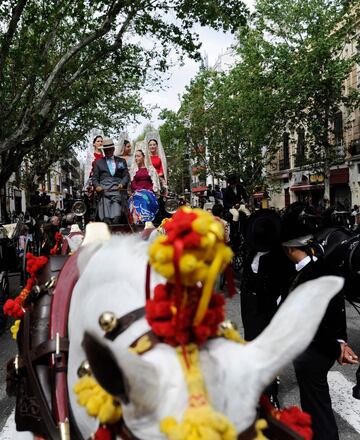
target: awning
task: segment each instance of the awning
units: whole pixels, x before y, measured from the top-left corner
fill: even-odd
[[[262,199],[264,195],[264,192],[257,192],[253,194],[253,198],[258,199]]]
[[[348,184],[349,182],[349,168],[342,168],[338,169],[334,169],[330,171],[330,185],[343,184]]]
[[[207,190],[207,186],[196,186],[198,187],[193,187],[191,190],[193,193],[206,191]]]
[[[290,189],[295,192],[298,191],[304,191],[319,190],[324,189],[324,184],[318,184],[314,185],[310,184],[301,184],[297,185],[293,185]]]

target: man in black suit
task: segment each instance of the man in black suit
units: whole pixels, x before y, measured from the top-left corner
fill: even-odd
[[[291,280],[295,272],[290,261],[286,257],[281,247],[280,233],[281,229],[281,218],[274,210],[265,209],[254,212],[248,219],[245,232],[245,242],[246,252],[243,272],[241,280],[241,312],[244,329],[244,335],[247,342],[255,339],[269,324],[277,309],[281,297],[287,294]]]
[[[256,338],[269,324],[277,310],[281,297],[287,293],[290,281],[294,273],[291,263],[286,257],[281,247],[280,235],[281,231],[281,218],[274,210],[264,209],[253,213],[249,218],[245,230],[245,245],[247,250],[245,256],[240,290],[241,306],[241,315],[244,328],[244,334],[245,340],[250,341]],[[277,379],[263,391],[275,407],[280,408],[277,396],[278,390],[278,383]]]
[[[332,408],[327,379],[327,375],[336,360],[341,364],[350,364],[357,363],[357,357],[347,344],[345,307],[343,293],[341,292],[331,300],[317,332],[308,348],[294,362],[294,366],[299,388],[302,409],[312,415],[312,426],[314,434],[314,440],[339,440],[338,430]],[[304,282],[326,275],[331,275],[331,271],[324,261],[313,256],[310,245],[314,230],[310,225],[312,219],[309,216],[309,223],[303,206],[290,206],[284,216],[283,225],[283,245],[286,255],[295,265],[297,273],[291,285],[290,292]]]
[[[224,192],[223,197],[223,201],[224,207],[227,211],[232,208],[236,205],[240,205],[242,202],[242,200],[246,200],[247,196],[246,192],[243,186],[239,182],[237,176],[232,176],[228,178],[228,185]]]
[[[103,143],[104,157],[96,161],[93,170],[92,182],[96,191],[101,197],[98,206],[98,216],[100,220],[110,224],[117,224],[123,221],[127,223],[127,209],[126,192],[130,179],[126,161],[119,157],[114,156],[115,146],[111,138],[104,138]]]

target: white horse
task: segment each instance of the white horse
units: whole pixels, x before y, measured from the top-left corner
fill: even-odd
[[[128,351],[129,345],[150,329],[145,318],[139,319],[112,342],[105,339],[104,334],[97,321],[103,312],[112,311],[119,318],[145,304],[145,278],[148,244],[135,236],[114,236],[109,241],[86,245],[80,252],[78,259],[80,276],[73,293],[68,323],[70,342],[68,373],[68,388],[74,417],[84,438],[88,438],[97,430],[98,422],[87,414],[85,409],[78,405],[72,388],[78,379],[77,369],[86,356],[82,344],[85,332],[90,335],[93,350],[98,351],[97,360],[90,365],[96,378],[107,391],[122,398],[123,415],[126,425],[135,436],[141,439],[163,440],[165,436],[159,430],[160,421],[168,416],[174,416],[180,421],[188,404],[188,393],[182,370],[174,349],[168,345],[160,343],[141,357]],[[214,408],[228,417],[240,433],[252,425],[256,416],[256,407],[263,390],[281,370],[306,348],[312,339],[331,299],[343,287],[343,279],[336,277],[324,277],[300,286],[292,292],[263,333],[251,343],[241,345],[221,338],[208,341],[200,351],[200,359],[208,393]],[[153,285],[162,280],[156,274],[152,274]]]

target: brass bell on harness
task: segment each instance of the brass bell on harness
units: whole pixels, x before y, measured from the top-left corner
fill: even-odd
[[[102,329],[103,330],[107,333],[111,331],[115,328],[117,324],[117,320],[116,315],[112,312],[105,312],[100,315],[99,320],[99,324]]]
[[[90,365],[88,361],[89,360],[84,360],[80,365],[77,371],[77,374],[79,378],[83,377],[86,375],[91,375],[92,372],[91,371]]]

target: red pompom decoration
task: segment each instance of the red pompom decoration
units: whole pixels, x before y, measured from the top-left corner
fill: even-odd
[[[210,338],[216,336],[219,324],[224,320],[224,307],[225,301],[223,296],[219,294],[213,293],[210,302],[209,307],[200,326],[195,327],[193,323],[201,293],[201,288],[196,286],[188,288],[186,303],[181,304],[179,310],[176,306],[175,293],[175,285],[168,283],[165,285],[161,284],[156,286],[154,292],[154,298],[147,301],[146,306],[146,315],[148,322],[154,333],[165,342],[173,346],[184,345],[191,343],[202,345]]]
[[[22,306],[25,299],[31,291],[36,283],[36,279],[37,275],[42,268],[47,264],[48,258],[43,256],[37,257],[30,253],[27,253],[26,256],[27,262],[26,269],[30,276],[27,281],[25,286],[20,293],[15,299],[10,299],[5,302],[3,309],[5,314],[12,317],[16,319],[20,319],[24,316],[24,311]]]
[[[313,440],[313,432],[311,426],[311,417],[308,413],[304,412],[299,408],[294,406],[280,410],[277,410],[270,402],[266,395],[262,395],[260,400],[260,404],[264,411],[268,414],[275,418],[288,427],[303,437],[304,440]]]
[[[167,236],[167,243],[174,243],[175,240],[180,238],[183,240],[187,234],[194,234],[199,235],[192,231],[192,223],[198,216],[194,213],[190,212],[186,212],[183,210],[178,210],[172,217],[173,221],[165,223],[164,228],[166,232]]]
[[[96,432],[95,431],[94,438],[96,440],[111,440],[113,436],[112,437],[112,432],[105,426],[100,426]]]
[[[60,247],[62,243],[63,238],[61,233],[57,232],[56,232],[55,236],[55,240],[56,242],[52,249],[50,251],[50,255],[56,255],[60,249]]]
[[[19,297],[18,296],[15,300],[11,299],[8,299],[5,303],[3,307],[4,313],[7,315],[12,317],[16,319],[22,319],[23,315],[24,315],[24,311],[21,306],[21,302]]]

